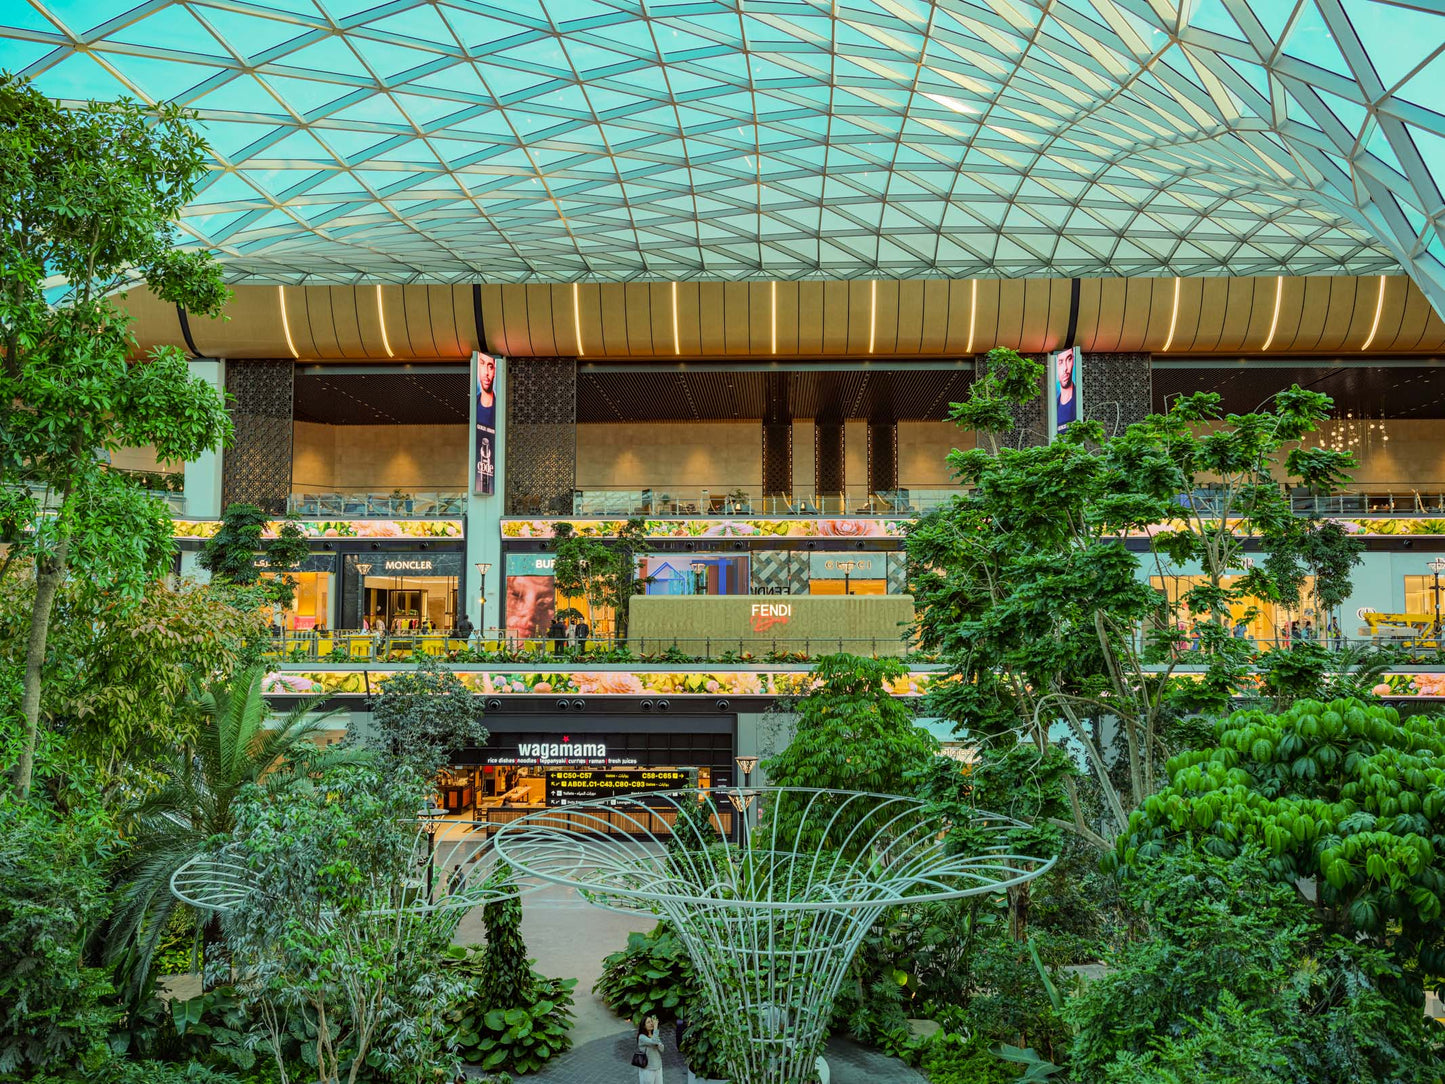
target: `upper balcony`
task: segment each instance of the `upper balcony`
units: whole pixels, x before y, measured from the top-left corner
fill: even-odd
[[[287,511],[305,518],[363,519],[368,518],[396,519],[455,518],[465,514],[467,493],[464,488],[427,489],[393,488],[293,486],[287,505]]]
[[[759,485],[739,485],[719,487],[672,486],[650,488],[598,487],[573,491],[570,514],[579,516],[710,517],[782,517],[861,516],[908,517],[935,509],[961,491],[958,487],[921,489],[903,488],[875,492],[864,486],[846,487],[843,492],[825,493],[796,486],[791,494],[766,494]]]

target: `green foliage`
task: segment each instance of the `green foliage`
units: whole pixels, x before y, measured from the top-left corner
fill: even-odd
[[[1016,1084],[1021,1075],[1021,1071],[1000,1060],[980,1036],[967,1037],[954,1033],[940,1031],[923,1044],[919,1052],[919,1066],[931,1084]]]
[[[231,504],[224,510],[220,529],[204,543],[197,564],[211,573],[215,582],[243,587],[260,584],[262,571],[276,574],[265,582],[270,600],[283,606],[290,604],[294,597],[295,579],[290,575],[309,553],[309,543],[299,526],[299,517],[292,515],[283,518],[276,538],[264,540],[264,530],[273,517],[255,505]]]
[[[1169,750],[1183,745],[1176,733],[1182,717],[1221,710],[1249,683],[1253,646],[1230,633],[1235,613],[1254,599],[1286,599],[1313,572],[1321,600],[1344,596],[1359,547],[1352,538],[1293,516],[1282,484],[1328,487],[1342,479],[1352,460],[1344,454],[1282,454],[1328,415],[1329,398],[1294,388],[1275,396],[1271,412],[1221,417],[1216,394],[1193,394],[1107,440],[1097,422],[1079,422],[1044,447],[1007,448],[991,437],[1014,426],[1012,409],[1036,397],[1040,381],[1012,358],[1000,357],[997,377],[977,382],[969,402],[955,407],[954,417],[991,435],[990,448],[950,453],[949,464],[968,492],[909,526],[907,544],[921,652],[937,654],[957,680],[932,685],[927,711],[954,721],[969,738],[982,744],[985,761],[1021,739],[1043,752],[1055,723],[1066,723],[1096,787],[1100,808],[1087,807],[1071,784],[1067,824],[1102,850],[1127,823],[1128,813],[1162,783],[1159,767]],[[1148,536],[1150,570],[1164,580],[1200,570],[1204,580],[1174,598],[1144,582],[1130,538]],[[1244,554],[1245,536],[1259,537],[1268,559],[1258,564]],[[1172,672],[1183,660],[1203,670],[1195,679],[1175,680]],[[1180,653],[1185,637],[1200,650]],[[1092,725],[1106,714],[1118,725]]]
[[[489,734],[482,722],[484,698],[468,689],[453,670],[434,657],[422,653],[413,672],[399,672],[387,680],[373,708],[374,733],[363,739],[363,744],[374,751],[384,765],[406,765],[423,778],[432,779],[460,750],[485,745]]]
[[[270,891],[249,894],[221,916],[240,992],[249,1010],[265,1024],[264,1040],[276,1054],[290,1014],[303,1014],[315,1022],[315,1043],[307,1057],[323,1084],[333,1084],[345,1073],[353,1083],[362,1068],[422,1081],[451,1067],[452,1032],[443,1015],[465,991],[465,981],[439,964],[452,928],[443,915],[414,907],[418,833],[415,817],[426,789],[412,773],[348,767],[323,772],[312,787],[290,787],[275,793],[249,787],[236,804],[234,828],[218,857],[245,870]]]
[[[762,764],[771,785],[910,795],[917,792],[919,773],[926,769],[937,751],[937,742],[925,731],[915,725],[912,710],[890,691],[890,684],[906,676],[906,667],[897,659],[834,654],[820,659],[810,674],[812,690],[795,704],[796,726],[787,748]],[[834,801],[826,798],[808,811],[809,801],[774,800],[762,811],[767,823],[790,841],[802,825],[802,844],[822,844],[821,831],[828,821],[816,811]],[[855,825],[839,821],[837,834],[845,833]]]
[[[63,804],[78,763],[84,763],[102,786],[126,794],[143,793],[157,784],[157,764],[168,764],[178,747],[193,737],[196,720],[193,714],[177,708],[193,682],[208,682],[218,673],[231,673],[262,626],[256,612],[238,610],[214,592],[188,581],[173,588],[158,580],[148,585],[139,606],[119,598],[97,596],[88,585],[72,577],[59,589],[54,607],[58,618],[47,639],[47,679],[41,706],[50,758],[36,764],[37,776]],[[0,762],[16,763],[21,753],[18,700],[36,586],[29,562],[0,580],[0,674],[14,674],[14,684],[0,684]]]
[[[1395,708],[1352,700],[1298,701],[1283,715],[1250,710],[1233,714],[1216,723],[1216,746],[1179,755],[1168,762],[1169,784],[1131,815],[1127,831],[1118,841],[1114,859],[1128,868],[1149,862],[1173,848],[1192,845],[1228,859],[1251,847],[1261,848],[1270,878],[1292,886],[1301,879],[1315,883],[1321,915],[1329,928],[1363,938],[1390,951],[1405,983],[1397,993],[1415,1008],[1423,1004],[1424,979],[1445,975],[1445,876],[1434,841],[1445,832],[1445,720],[1421,716],[1401,720]]]
[[[279,720],[273,719],[261,690],[264,673],[259,668],[197,690],[183,708],[195,718],[194,734],[161,765],[157,788],[123,812],[130,843],[119,864],[116,914],[107,941],[108,954],[133,1004],[146,993],[153,957],[179,904],[170,888],[171,877],[181,866],[207,849],[212,839],[232,833],[239,799],[245,789],[260,784],[272,795],[306,782],[308,774],[353,758],[353,752],[318,748],[314,741],[336,711],[318,712],[316,700],[300,703]]]
[[[629,934],[626,948],[604,957],[602,974],[593,989],[617,1016],[637,1023],[654,1014],[661,1021],[675,1020],[679,1012],[690,1017],[701,1001],[695,975],[685,945],[667,923],[659,923],[650,933],[633,932]]]
[[[128,321],[109,296],[137,275],[161,298],[195,314],[216,315],[227,293],[210,253],[177,249],[179,211],[194,195],[205,170],[205,144],[184,113],[174,106],[145,107],[127,100],[63,110],[20,77],[0,73],[0,223],[0,415],[0,484],[22,486],[23,498],[8,501],[2,518],[36,525],[14,539],[17,550],[34,561],[36,579],[23,679],[23,735],[14,783],[22,797],[30,793],[39,725],[46,645],[57,590],[72,571],[95,592],[134,601],[168,567],[174,550],[167,506],[106,466],[111,451],[150,444],[163,462],[185,462],[220,444],[231,431],[221,394],[191,374],[181,350],[162,346],[140,361]],[[40,516],[40,491],[47,491],[54,511]],[[65,283],[58,297],[47,291],[53,279]]]
[[[636,578],[637,553],[647,549],[647,530],[645,520],[635,517],[628,520],[610,542],[576,533],[570,523],[558,523],[553,543],[554,561],[553,566],[554,584],[559,595],[585,598],[591,608],[595,623],[599,609],[609,609],[614,616],[616,638],[626,639],[631,596],[645,591],[646,581]]]
[[[197,1061],[186,1061],[178,1064],[152,1060],[128,1060],[114,1059],[83,1073],[74,1072],[56,1076],[43,1075],[31,1078],[31,1084],[243,1084],[240,1077]],[[258,1078],[248,1075],[245,1084],[254,1084]]]
[[[1138,1068],[1142,1079],[1166,1081],[1174,1071],[1195,1070],[1183,1079],[1340,1084],[1361,1080],[1436,1081],[1439,1047],[1434,1024],[1390,1002],[1380,990],[1399,974],[1384,953],[1319,928],[1310,905],[1291,888],[1271,881],[1261,853],[1251,850],[1226,860],[1201,851],[1183,851],[1144,864],[1124,883],[1127,900],[1148,920],[1149,936],[1120,951],[1105,976],[1087,985],[1065,1012],[1077,1029],[1070,1065],[1080,1084],[1134,1080],[1128,1073]]]
[[[515,945],[499,950],[505,960],[499,964],[494,958],[493,930],[509,942],[520,942],[520,936],[504,928],[511,918],[492,912],[486,948],[451,946],[443,962],[467,980],[468,990],[446,1014],[460,1059],[488,1070],[530,1073],[572,1046],[568,1033],[572,1025],[573,990],[577,980],[546,977],[531,969],[531,961],[522,957],[522,974],[516,974]],[[503,971],[513,972],[509,980],[510,993],[499,993],[491,979]]]
[[[103,820],[91,825],[61,817],[41,802],[25,804],[6,796],[0,799],[0,1074],[40,1071],[78,1063],[93,1065],[105,1060],[107,1034],[118,1018],[106,972],[88,965],[82,947],[104,918],[109,905],[105,880],[107,860],[116,840]]]

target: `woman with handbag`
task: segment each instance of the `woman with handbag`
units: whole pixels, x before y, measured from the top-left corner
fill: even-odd
[[[637,1051],[632,1058],[632,1064],[637,1067],[639,1084],[664,1084],[662,1055],[663,1045],[659,1035],[659,1022],[657,1016],[647,1016],[638,1029],[637,1038]]]

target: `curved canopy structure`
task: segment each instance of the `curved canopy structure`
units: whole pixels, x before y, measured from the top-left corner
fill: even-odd
[[[1440,172],[1445,172],[1445,16],[1389,0],[516,0],[144,0],[18,0],[0,12],[0,66],[29,74],[53,97],[175,99],[199,111],[215,151],[215,171],[184,222],[197,244],[217,248],[236,282],[544,281],[1041,276],[1411,274],[1438,308],[1445,307]]]

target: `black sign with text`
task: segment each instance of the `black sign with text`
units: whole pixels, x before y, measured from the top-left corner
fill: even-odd
[[[606,769],[598,768],[564,768],[548,770],[545,781],[545,805],[552,807],[615,797],[642,795],[641,801],[646,802],[646,792],[677,790],[696,786],[696,774],[694,770],[679,768]]]

